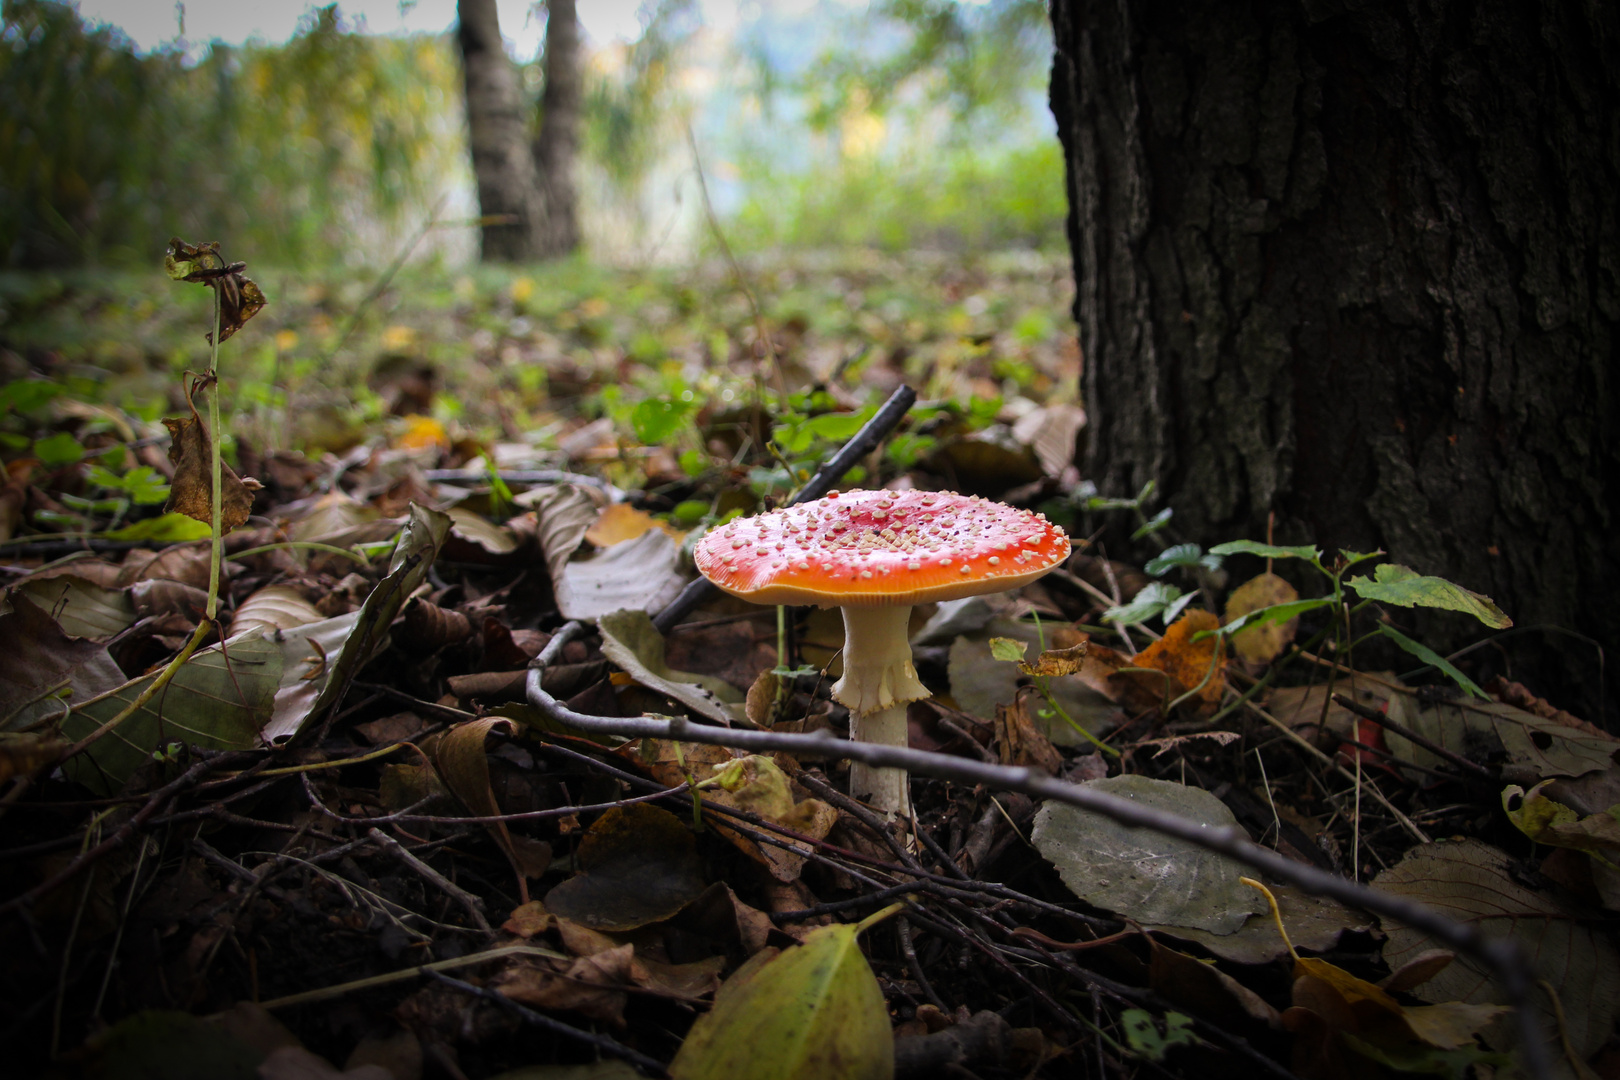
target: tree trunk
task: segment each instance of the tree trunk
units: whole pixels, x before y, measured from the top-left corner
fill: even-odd
[[[532,151],[543,192],[545,214],[538,239],[541,257],[559,257],[573,252],[580,244],[574,169],[578,152],[582,89],[581,50],[575,0],[549,0],[545,44],[545,81],[541,104],[542,123]]]
[[[1391,559],[1492,595],[1522,628],[1559,626],[1594,638],[1611,652],[1607,679],[1610,717],[1620,670],[1620,541],[1612,535],[1620,499],[1620,392],[1613,364],[1620,303],[1619,13],[1613,4],[1522,0],[1276,0],[1198,5],[1155,0],[1052,0],[1056,48],[1051,97],[1066,155],[1085,402],[1091,419],[1088,472],[1105,495],[1130,494],[1155,479],[1182,532],[1203,542],[1264,537],[1268,511],[1278,513],[1278,541],[1389,552]],[[1535,630],[1505,641],[1513,671],[1598,720],[1598,653],[1581,642]],[[1426,641],[1444,650],[1472,630],[1446,616],[1421,621]]]
[[[543,211],[536,169],[529,142],[528,110],[515,71],[503,47],[495,0],[458,0],[459,40],[462,57],[470,146],[481,215],[507,219],[481,227],[481,253],[484,261],[525,261],[538,257],[539,228]]]

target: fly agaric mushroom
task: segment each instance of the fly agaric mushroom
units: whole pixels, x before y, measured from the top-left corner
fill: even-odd
[[[730,522],[706,535],[695,548],[699,572],[722,589],[752,603],[840,607],[845,624],[844,675],[832,688],[832,696],[850,709],[854,740],[903,747],[907,744],[906,703],[931,696],[913,668],[908,634],[912,606],[1014,589],[1060,565],[1071,552],[1067,535],[1041,515],[981,499],[947,492],[852,491]],[[905,771],[852,763],[851,794],[892,815],[909,816],[909,795]]]

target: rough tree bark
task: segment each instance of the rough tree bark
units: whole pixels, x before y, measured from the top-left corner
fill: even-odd
[[[541,101],[541,126],[532,150],[542,186],[545,212],[538,239],[541,257],[559,257],[573,252],[580,244],[574,171],[580,139],[579,132],[583,93],[579,28],[575,0],[549,0],[545,44],[545,83]]]
[[[1278,512],[1280,540],[1373,551],[1490,594],[1525,628],[1554,624],[1592,636],[1608,649],[1609,724],[1614,724],[1620,630],[1620,541],[1612,535],[1620,496],[1620,387],[1613,361],[1620,308],[1620,8],[1593,0],[1286,0],[1191,4],[1154,0],[1052,0],[1056,48],[1051,100],[1066,153],[1091,475],[1105,494],[1128,494],[1155,478],[1184,533],[1206,542],[1263,535],[1268,511]],[[1536,631],[1511,640],[1516,675],[1539,670],[1541,690],[1596,714],[1596,656],[1591,647]],[[1467,630],[1443,619],[1421,625],[1433,645]]]
[[[458,38],[462,59],[470,147],[481,213],[485,217],[503,217],[509,220],[481,227],[481,255],[484,261],[528,261],[539,255],[537,240],[544,210],[535,163],[529,142],[528,109],[515,70],[503,47],[495,0],[458,0]]]

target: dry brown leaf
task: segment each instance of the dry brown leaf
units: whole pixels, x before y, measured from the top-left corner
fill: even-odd
[[[526,940],[548,931],[552,926],[554,919],[546,910],[542,902],[537,900],[532,900],[514,909],[505,923],[501,926],[502,930]]]
[[[509,735],[515,730],[512,721],[496,717],[487,717],[455,725],[435,741],[433,754],[438,771],[450,791],[477,816],[496,816],[502,813],[491,789],[485,745],[488,735],[498,732]],[[489,830],[508,857],[526,893],[526,879],[543,875],[550,862],[552,849],[545,842],[512,835],[504,822],[496,821],[488,825]]]
[[[192,245],[175,236],[169,242],[164,265],[171,279],[201,284],[216,289],[219,303],[219,341],[227,340],[266,305],[266,299],[257,284],[241,274],[247,265],[242,262],[227,264],[220,254],[218,241]],[[211,344],[215,340],[211,330],[204,335]]]
[[[1055,776],[1063,766],[1063,760],[1050,739],[1035,726],[1029,717],[1021,694],[1009,705],[998,706],[996,711],[995,734],[998,752],[1003,764],[1021,766],[1037,767]]]
[[[576,959],[564,969],[559,961],[520,961],[509,966],[495,981],[495,989],[516,1001],[539,1009],[571,1010],[592,1019],[624,1027],[623,1011],[627,1002],[626,988],[633,985],[630,971],[634,946],[626,944],[602,953]]]
[[[1079,673],[1083,668],[1089,645],[1089,639],[1065,648],[1054,648],[1045,650],[1039,654],[1034,662],[1020,662],[1019,667],[1027,676],[1036,677],[1065,676]]]
[[[191,417],[164,418],[163,422],[172,435],[168,459],[175,465],[170,498],[165,509],[211,525],[213,518],[213,492],[211,446],[210,435],[192,400],[196,391],[214,380],[207,378],[194,379],[186,395]],[[263,488],[256,479],[239,477],[229,465],[221,462],[221,472],[223,496],[221,506],[221,534],[226,534],[245,523],[251,513],[255,492]]]

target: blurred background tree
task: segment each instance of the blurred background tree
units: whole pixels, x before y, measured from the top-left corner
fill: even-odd
[[[576,178],[578,219],[561,212],[546,251],[567,250],[581,236],[591,257],[616,263],[700,257],[712,242],[700,211],[687,128],[693,131],[726,233],[741,250],[845,247],[1062,250],[1063,164],[1044,97],[1051,38],[1040,0],[893,0],[858,9],[841,0],[731,6],[720,0],[666,0],[643,7],[639,31],[617,41],[583,41],[573,79],[545,79],[546,51],[519,57],[503,42],[532,156],[550,161],[579,150],[574,169],[548,164],[538,174]],[[159,249],[170,235],[225,236],[263,260],[290,266],[387,258],[428,220],[470,222],[478,206],[455,32],[387,36],[367,33],[335,5],[311,10],[290,40],[223,43],[189,51],[179,40],[140,49],[118,29],[88,21],[61,0],[4,0],[0,31],[0,264],[18,268],[125,262]],[[476,236],[466,224],[436,231],[427,249],[459,259],[475,250]],[[566,205],[560,189],[544,200]]]
[[[171,235],[229,235],[240,248],[286,264],[341,259],[394,241],[465,175],[459,119],[449,110],[460,102],[455,63],[440,39],[373,37],[352,32],[334,6],[311,11],[294,37],[282,45],[215,46],[193,64],[175,47],[140,55],[116,29],[86,26],[70,6],[52,0],[7,0],[0,31],[0,234],[0,261],[17,268],[148,258]]]

